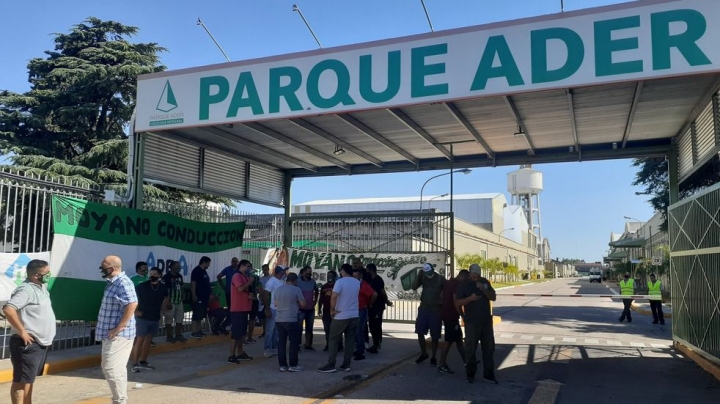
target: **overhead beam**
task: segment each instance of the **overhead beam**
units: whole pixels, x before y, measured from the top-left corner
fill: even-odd
[[[633,99],[623,135],[621,147],[625,148],[631,131],[634,120],[635,112],[636,114],[637,107],[642,91],[644,83],[643,81],[638,81],[636,85]]]
[[[520,115],[515,103],[511,96],[504,96],[503,98],[511,112],[518,126],[524,134],[523,138],[524,137],[527,143],[528,149],[528,153],[532,155],[536,153],[535,147],[530,136],[529,132],[526,127],[523,120]]]
[[[567,146],[557,148],[540,150],[534,155],[529,155],[524,151],[502,152],[496,152],[495,159],[488,159],[484,154],[455,156],[455,162],[453,163],[444,158],[436,158],[420,159],[419,171],[438,170],[466,168],[474,168],[504,166],[512,166],[528,164],[560,163],[577,161],[577,155],[567,152]],[[625,149],[612,149],[612,143],[583,146],[583,161],[594,161],[648,157],[666,157],[670,151],[670,139],[656,139],[654,140],[629,142]],[[368,164],[354,165],[352,169],[353,174],[396,173],[417,171],[418,167],[408,162],[402,161],[388,162],[381,168]],[[317,174],[304,170],[299,169],[289,170],[293,176],[298,178],[303,177],[343,175],[347,173],[334,167],[321,167]]]
[[[217,136],[244,148],[250,149],[256,152],[264,154],[285,162],[291,165],[301,167],[313,172],[317,172],[318,168],[299,159],[274,150],[256,143],[247,139],[240,137],[237,135],[216,127],[207,127],[199,129],[214,136]]]
[[[577,125],[574,106],[574,93],[572,89],[567,89],[566,92],[567,99],[571,122],[571,127],[573,135],[574,141],[574,145],[576,152],[577,150],[579,160],[582,161],[582,153],[579,141],[577,129]]]
[[[482,137],[480,133],[473,127],[464,115],[458,108],[454,102],[448,102],[444,104],[450,112],[465,128],[473,137],[478,144],[484,149],[489,158],[493,159],[495,154],[487,143]]]
[[[184,134],[173,130],[165,130],[158,132],[150,132],[154,135],[166,137],[170,139],[182,139],[183,142],[194,146],[211,150],[231,158],[238,158],[244,161],[252,163],[266,168],[275,169],[284,169],[266,160],[257,158],[257,156],[252,156],[241,151],[235,150],[225,147],[216,145],[203,141],[199,141]]]
[[[289,121],[302,128],[312,133],[336,144],[364,159],[378,167],[382,167],[383,163],[382,161],[359,149],[339,138],[333,135],[328,132],[304,119],[290,119]]]
[[[257,123],[249,122],[250,123],[234,124],[237,125],[242,125],[260,134],[291,145],[295,147],[345,170],[350,170],[350,166],[346,163],[334,157],[318,151],[311,147],[290,137]]]
[[[418,124],[407,115],[399,108],[392,108],[387,110],[398,119],[401,121],[409,128],[424,139],[431,145],[441,152],[448,160],[452,160],[453,157],[449,151],[443,146],[431,135],[426,131]]]
[[[419,160],[409,153],[384,137],[366,125],[361,121],[349,114],[337,114],[336,116],[355,128],[356,129],[361,132],[377,141],[389,149],[400,155],[408,161],[416,165],[418,164]]]

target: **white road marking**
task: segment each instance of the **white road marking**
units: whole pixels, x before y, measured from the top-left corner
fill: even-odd
[[[576,342],[576,338],[564,337],[563,340],[563,342]]]
[[[598,344],[599,342],[599,340],[597,339],[585,339],[585,342],[591,344]]]
[[[622,342],[621,341],[609,340],[607,342],[608,345],[622,346]]]
[[[542,337],[541,340],[544,341],[555,341],[555,337]]]
[[[526,340],[530,340],[534,339],[534,336],[530,335],[524,335],[520,337],[521,339]]]
[[[667,348],[670,346],[667,344],[656,344],[654,343],[650,345],[655,348]]]
[[[640,342],[630,342],[630,345],[634,347],[645,347],[645,344]]]
[[[503,338],[507,338],[509,339],[514,337],[514,334],[501,334],[500,337]]]

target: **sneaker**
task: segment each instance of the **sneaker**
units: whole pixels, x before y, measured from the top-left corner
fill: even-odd
[[[354,356],[354,360],[356,360],[357,361],[366,359],[365,355],[363,354],[358,354]]]
[[[289,366],[288,371],[293,372],[300,372],[304,371],[304,367],[302,366],[293,366],[295,367],[290,367]]]
[[[140,364],[133,364],[131,370],[132,373],[139,373],[141,369]]]
[[[273,357],[274,356],[271,350],[265,350],[264,353],[264,357],[269,358]]]
[[[422,354],[415,360],[416,364],[419,364],[428,359],[430,357],[426,354]]]
[[[244,352],[239,355],[235,356],[238,361],[251,361],[253,358],[248,355],[246,355],[248,354]]]
[[[141,370],[155,370],[155,367],[150,365],[149,363],[145,361],[146,362],[140,362],[140,364],[139,365]]]
[[[151,340],[150,347],[155,347],[156,345],[153,340]]]
[[[318,369],[318,372],[325,373],[332,373],[336,372],[336,369],[334,365],[326,364]]]
[[[239,363],[238,359],[234,356],[230,356],[229,358],[228,356],[227,363],[235,364],[237,364]]]
[[[343,371],[348,372],[351,370],[350,365],[342,365],[338,368]]]
[[[367,350],[370,353],[375,354],[379,353],[379,349],[375,346],[374,345]]]
[[[442,366],[441,366],[437,369],[439,373],[450,374],[454,374],[454,371],[453,371],[446,365]]]
[[[256,343],[257,341],[253,339],[247,339],[245,342],[245,344],[249,344]]]
[[[437,366],[437,362],[436,358],[431,358],[430,362],[430,366],[433,367]]]
[[[317,350],[312,346],[311,345],[307,345],[303,347],[305,348],[304,349],[308,351],[313,351],[313,352]]]
[[[498,382],[495,377],[494,375],[492,376],[487,376],[483,378],[484,381],[493,384],[498,384]]]
[[[280,366],[279,369],[280,372],[286,372],[288,371],[288,367],[284,366]]]
[[[187,342],[187,338],[182,334],[179,334],[175,336],[175,340],[179,342]]]
[[[192,337],[196,339],[201,339],[203,338],[203,334],[199,332],[197,333],[191,333],[191,337]]]
[[[166,338],[166,342],[170,343],[174,343],[178,341],[171,335],[167,335]]]

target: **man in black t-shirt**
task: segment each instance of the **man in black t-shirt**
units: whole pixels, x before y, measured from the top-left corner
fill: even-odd
[[[169,303],[166,311],[164,308],[164,319],[167,342],[173,343],[178,342],[186,342],[187,340],[183,335],[184,306],[183,301],[183,286],[184,284],[179,261],[173,261],[168,265],[169,270],[162,278],[164,285],[168,289]],[[173,321],[175,324],[174,334],[173,332]]]
[[[442,292],[444,287],[445,279],[442,275],[436,273],[434,267],[429,263],[425,263],[418,272],[412,287],[413,290],[422,289],[415,326],[415,331],[418,337],[421,353],[416,362],[418,364],[429,358],[426,347],[425,338],[429,330],[431,338],[431,349],[430,366],[437,366],[436,354],[442,327],[441,313],[442,301]]]
[[[367,265],[367,271],[369,274],[369,283],[372,288],[377,294],[378,297],[374,304],[369,308],[369,330],[372,336],[373,345],[367,351],[371,353],[378,353],[381,348],[382,338],[382,322],[384,310],[386,305],[392,307],[393,303],[389,301],[385,289],[384,280],[377,273],[377,269],[376,265],[371,263]]]
[[[470,281],[460,285],[456,297],[456,305],[463,307],[466,336],[465,337],[466,374],[468,383],[473,383],[477,367],[476,353],[478,341],[481,345],[484,381],[494,384],[498,383],[494,374],[494,360],[493,353],[494,349],[493,318],[491,311],[490,302],[496,300],[496,293],[488,280],[480,275],[481,270],[479,264],[471,264],[470,269]]]
[[[208,256],[203,256],[200,260],[199,265],[192,271],[191,276],[192,312],[192,331],[191,336],[197,339],[201,338],[205,335],[201,330],[201,322],[206,317],[208,301],[211,293],[211,288],[210,279],[207,270],[210,266],[211,260]]]
[[[166,286],[160,282],[160,273],[157,267],[152,267],[149,272],[149,280],[142,282],[136,286],[136,291],[138,299],[138,304],[134,314],[136,318],[136,340],[131,353],[132,368],[132,372],[136,373],[142,370],[152,370],[156,369],[147,362],[151,342],[152,338],[159,328],[159,322],[161,318],[161,311],[170,306],[168,294]]]

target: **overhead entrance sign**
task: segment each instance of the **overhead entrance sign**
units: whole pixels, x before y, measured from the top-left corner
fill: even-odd
[[[714,46],[720,34],[720,2],[713,0],[663,0],[651,2],[633,2],[621,5],[505,23],[466,28],[399,39],[243,62],[141,76],[138,81],[137,132],[363,110],[548,89],[578,87],[605,83],[714,72],[720,71],[720,47]]]

